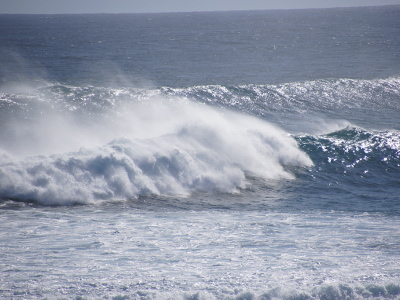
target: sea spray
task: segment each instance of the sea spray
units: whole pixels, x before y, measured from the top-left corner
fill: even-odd
[[[110,119],[110,114],[96,116],[102,120],[110,120],[107,124],[99,123],[99,131],[93,125],[84,128],[76,135],[77,126],[67,120],[57,122],[64,125],[45,132],[51,136],[60,130],[61,138],[75,137],[78,141],[84,139],[85,133],[92,140],[115,135],[114,139],[104,145],[56,154],[31,156],[13,161],[3,161],[0,176],[2,198],[30,201],[53,205],[94,202],[98,200],[126,199],[135,198],[142,195],[163,195],[186,196],[195,191],[213,191],[233,193],[247,186],[246,174],[250,174],[267,180],[288,179],[294,178],[293,174],[286,170],[286,166],[303,167],[312,165],[311,159],[299,149],[295,140],[282,130],[264,121],[252,117],[179,99],[175,101],[156,101],[149,103],[135,103],[124,106],[124,111],[119,110],[120,119]]]

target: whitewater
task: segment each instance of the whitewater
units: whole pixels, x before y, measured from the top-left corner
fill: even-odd
[[[100,15],[0,15],[0,256],[0,299],[261,299],[266,300],[396,299],[400,298],[400,74],[399,5],[367,8],[234,12]]]

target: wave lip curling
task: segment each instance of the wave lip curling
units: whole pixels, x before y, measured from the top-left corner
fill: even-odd
[[[250,174],[268,180],[291,179],[295,177],[284,167],[289,166],[302,167],[311,166],[312,162],[308,156],[299,149],[295,140],[282,130],[262,120],[189,102],[178,102],[148,105],[132,108],[123,120],[132,120],[131,128],[146,128],[146,124],[151,124],[155,131],[149,130],[146,137],[135,137],[134,131],[130,136],[126,132],[105,145],[66,153],[32,157],[19,160],[3,159],[0,174],[0,197],[5,198],[36,202],[48,205],[66,205],[76,203],[91,203],[103,200],[129,199],[152,194],[158,195],[187,196],[194,192],[204,192],[208,191],[234,193],[247,186],[246,174]],[[138,116],[145,107],[146,111],[146,119]]]

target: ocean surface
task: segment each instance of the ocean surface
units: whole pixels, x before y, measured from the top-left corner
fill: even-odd
[[[133,14],[53,15],[0,15],[0,299],[156,299],[317,300],[400,299],[400,6],[292,10]]]

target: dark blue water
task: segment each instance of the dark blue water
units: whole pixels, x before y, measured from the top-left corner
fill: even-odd
[[[113,84],[126,86],[125,79],[134,84],[144,81],[158,86],[183,87],[198,85],[220,84],[225,85],[282,83],[329,78],[385,78],[398,75],[399,69],[399,35],[398,6],[382,7],[303,10],[158,14],[84,15],[5,15],[1,16],[2,40],[2,81],[9,81],[24,77],[37,77],[70,84]]]
[[[400,294],[400,197],[400,6],[362,8],[157,14],[54,15],[0,15],[0,253],[2,253],[0,295],[5,299],[386,299],[397,299]]]

